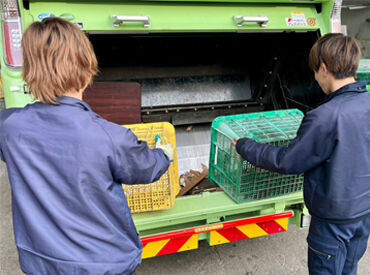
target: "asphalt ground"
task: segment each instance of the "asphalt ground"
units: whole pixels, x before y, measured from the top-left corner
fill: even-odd
[[[205,275],[209,274],[216,275],[266,275],[303,275],[308,274],[307,267],[307,247],[306,243],[307,229],[298,229],[295,225],[290,224],[287,232],[215,246],[210,247],[206,241],[200,241],[198,249],[143,260],[142,264],[137,271],[137,275],[151,275],[194,274]],[[0,163],[0,268],[0,275],[18,275],[22,273],[19,267],[17,253],[13,238],[11,211],[11,195],[10,188],[4,163]],[[370,248],[359,263],[358,275],[370,275]]]

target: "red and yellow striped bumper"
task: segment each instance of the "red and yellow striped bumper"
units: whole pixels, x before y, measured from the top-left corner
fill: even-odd
[[[150,236],[140,238],[143,244],[143,250],[142,259],[147,258],[199,248],[198,247],[198,234],[203,233],[209,233],[208,240],[210,245],[222,244],[234,241],[268,235],[287,231],[288,225],[288,218],[293,216],[293,211],[288,212],[233,221],[220,223],[199,227]]]

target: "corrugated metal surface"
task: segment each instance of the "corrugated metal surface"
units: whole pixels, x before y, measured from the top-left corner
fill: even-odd
[[[191,169],[193,170],[202,171],[202,163],[208,167],[210,146],[210,124],[204,125],[195,125],[189,128],[183,127],[177,127],[176,130],[177,158],[178,156],[178,168],[179,176],[183,174]]]
[[[189,105],[203,103],[223,102],[248,100],[251,99],[251,91],[249,78],[244,75],[236,75],[234,76],[213,76],[199,77],[175,78],[153,79],[138,81],[141,83],[142,105],[144,107],[170,106],[173,105]]]

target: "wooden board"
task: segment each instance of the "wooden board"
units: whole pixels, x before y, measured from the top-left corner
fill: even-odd
[[[141,93],[140,84],[135,82],[95,82],[85,90],[83,94],[83,99],[91,106],[92,110],[107,120],[119,124],[130,124],[141,123]]]

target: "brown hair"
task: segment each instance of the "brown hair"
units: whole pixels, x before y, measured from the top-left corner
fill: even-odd
[[[318,39],[311,49],[309,56],[309,65],[310,69],[316,72],[319,70],[321,64],[324,63],[336,79],[343,79],[349,77],[356,77],[356,75],[361,55],[360,47],[356,39],[352,37],[345,36],[339,33],[330,33]]]
[[[64,93],[78,91],[84,88],[91,82],[92,78],[97,72],[97,60],[92,46],[89,40],[79,28],[69,21],[60,18],[54,17],[45,19],[41,22],[35,22],[30,25],[24,33],[22,38],[23,60],[22,76],[35,99],[47,104],[57,104],[57,98],[62,96]]]

